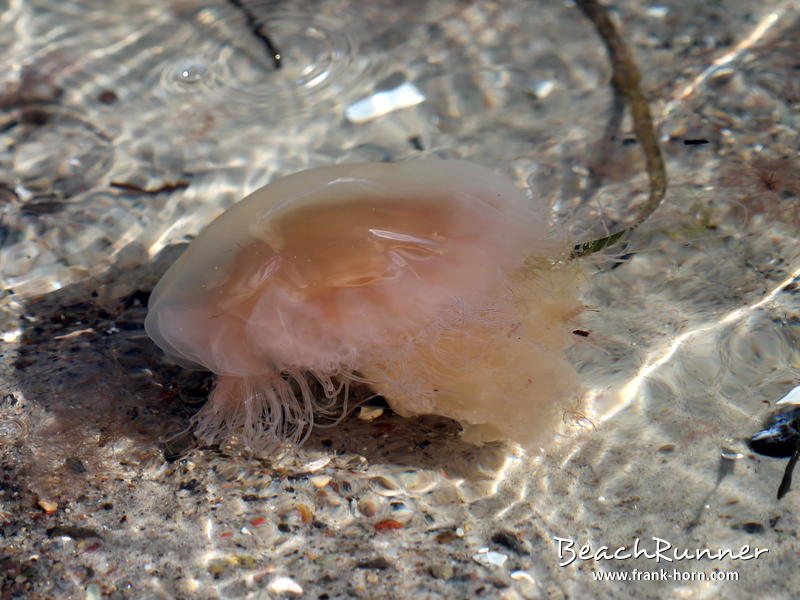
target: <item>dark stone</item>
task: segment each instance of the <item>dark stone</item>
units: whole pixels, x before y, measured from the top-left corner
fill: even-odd
[[[391,564],[383,557],[378,557],[370,560],[357,563],[356,567],[364,569],[373,569],[382,570],[390,568]]]

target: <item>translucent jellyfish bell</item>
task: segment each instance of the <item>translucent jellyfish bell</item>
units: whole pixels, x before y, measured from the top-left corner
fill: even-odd
[[[464,161],[418,160],[401,163],[351,164],[313,169],[282,178],[248,196],[210,224],[163,277],[152,293],[145,329],[155,342],[180,363],[207,368],[220,376],[209,401],[197,417],[197,434],[208,442],[234,435],[255,447],[304,438],[318,410],[328,409],[349,380],[365,381],[401,415],[436,414],[460,420],[469,440],[510,439],[532,447],[552,428],[559,411],[576,390],[576,375],[561,353],[571,342],[567,322],[579,312],[575,268],[558,261],[566,247],[563,239],[550,233],[543,217],[511,182],[484,168]],[[322,383],[322,398],[309,383],[312,378]]]

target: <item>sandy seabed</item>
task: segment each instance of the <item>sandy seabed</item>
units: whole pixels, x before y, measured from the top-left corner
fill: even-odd
[[[0,77],[0,268],[0,598],[583,598],[794,598],[800,585],[796,560],[798,492],[774,499],[786,461],[755,455],[745,444],[780,398],[799,383],[800,167],[796,158],[800,13],[794,1],[616,3],[613,14],[639,62],[667,163],[670,189],[663,205],[618,253],[585,262],[584,310],[569,358],[584,382],[582,401],[565,414],[554,442],[533,457],[506,443],[475,447],[460,440],[457,423],[434,417],[402,419],[384,406],[315,431],[304,448],[279,456],[249,456],[238,447],[197,447],[183,430],[207,396],[212,380],[169,364],[143,333],[147,295],[186,241],[229,204],[279,175],[334,162],[400,160],[417,156],[465,158],[504,173],[549,207],[551,216],[580,240],[602,234],[634,213],[648,191],[641,158],[627,119],[616,119],[607,58],[593,28],[570,2],[377,2],[248,3],[282,51],[284,66],[277,71],[234,3],[138,0],[128,2],[29,0],[0,3],[0,43],[5,49]]]

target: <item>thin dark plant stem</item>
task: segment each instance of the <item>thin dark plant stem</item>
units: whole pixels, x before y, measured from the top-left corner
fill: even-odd
[[[268,34],[264,30],[264,25],[252,11],[244,4],[242,0],[228,0],[228,3],[240,11],[245,16],[246,23],[255,37],[262,41],[266,47],[276,69],[280,69],[282,65],[282,56],[278,48],[272,41]]]
[[[595,0],[575,0],[576,4],[592,22],[606,47],[612,67],[612,81],[615,91],[625,99],[631,111],[635,135],[644,154],[650,187],[648,200],[640,210],[635,222],[630,226],[602,238],[575,245],[570,258],[577,258],[589,255],[612,245],[639,226],[657,209],[664,197],[667,187],[667,177],[663,159],[658,142],[649,106],[641,88],[641,76],[633,57],[609,16],[606,8]]]
[[[785,469],[784,473],[777,492],[777,499],[779,500],[789,492],[791,487],[793,471],[800,456],[800,437],[799,435],[796,441],[794,450]],[[795,427],[797,423],[797,419],[795,419]]]

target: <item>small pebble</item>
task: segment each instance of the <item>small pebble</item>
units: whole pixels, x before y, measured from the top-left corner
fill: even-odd
[[[280,593],[285,593],[297,595],[303,595],[303,588],[295,581],[289,577],[281,576],[272,580],[268,586],[269,591],[277,594]]]
[[[535,581],[531,575],[524,571],[518,570],[514,571],[510,574],[511,579],[517,581],[526,581],[534,585]]]
[[[441,544],[448,543],[460,537],[456,535],[456,533],[449,531],[439,533],[436,537],[436,541]]]
[[[314,472],[319,470],[323,468],[328,465],[331,461],[331,457],[325,457],[313,461],[303,466],[301,470],[308,472]]]
[[[555,83],[550,80],[543,80],[532,83],[529,87],[530,92],[536,97],[540,99],[543,99],[549,96],[555,87]]]
[[[430,572],[433,577],[439,579],[448,580],[452,578],[454,573],[452,565],[447,564],[435,564],[430,567]]]
[[[303,523],[308,523],[312,522],[313,518],[313,513],[307,505],[303,504],[299,504],[296,506],[296,510],[297,510]]]
[[[380,521],[376,523],[374,527],[377,532],[382,532],[401,529],[403,528],[403,524],[401,522],[391,519],[386,519]]]
[[[111,90],[104,90],[97,97],[98,101],[104,104],[112,104],[118,100],[117,95]]]
[[[382,557],[378,557],[370,560],[361,562],[356,565],[357,568],[383,570],[391,567],[391,565],[386,559]]]
[[[38,506],[44,510],[46,514],[51,514],[56,512],[58,508],[58,503],[43,499],[38,500]]]
[[[742,525],[741,528],[744,531],[749,534],[759,534],[764,532],[764,525],[760,523],[754,522],[747,522]]]
[[[721,458],[727,460],[741,460],[745,456],[740,452],[736,451],[726,447],[721,448]]]
[[[373,502],[369,500],[365,500],[358,503],[358,509],[363,515],[368,517],[372,517],[376,515],[378,511],[377,505]]]
[[[666,6],[653,6],[646,9],[646,13],[650,16],[656,18],[663,18],[667,16],[670,11],[670,7]]]
[[[314,476],[309,479],[313,486],[317,488],[322,488],[328,485],[332,478],[327,475],[317,475],[319,476]]]
[[[487,548],[480,548],[477,553],[472,556],[472,559],[479,564],[486,567],[502,567],[507,560],[509,556],[498,552],[491,551]]]
[[[382,416],[384,409],[380,407],[363,406],[359,408],[358,419],[363,421],[370,422]]]
[[[516,589],[524,599],[542,598],[545,593],[545,590],[541,589],[534,578],[528,573],[524,571],[518,570],[512,572],[510,575],[511,579],[516,582]],[[549,593],[546,597],[552,597]]]

